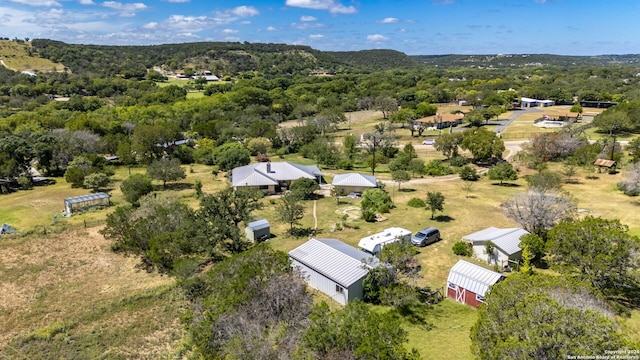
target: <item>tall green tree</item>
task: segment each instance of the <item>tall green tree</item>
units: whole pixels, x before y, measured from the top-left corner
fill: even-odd
[[[512,274],[504,281],[494,285],[486,297],[485,305],[478,308],[478,320],[471,330],[472,350],[478,359],[565,359],[574,356],[593,356],[593,354],[605,354],[605,350],[625,348],[626,341],[620,333],[613,313],[603,300],[596,295],[596,291],[587,284],[577,282],[567,278],[541,275]]]
[[[120,188],[124,196],[126,201],[127,201],[134,206],[138,204],[138,200],[143,196],[153,191],[153,187],[151,179],[142,174],[135,174],[130,176],[121,183]]]
[[[487,173],[490,180],[499,180],[501,186],[505,180],[509,180],[513,181],[518,179],[518,175],[516,171],[513,167],[511,163],[505,162],[501,162],[491,167]]]
[[[436,139],[434,144],[434,148],[439,151],[445,156],[449,159],[453,157],[457,157],[458,153],[462,140],[462,133],[444,133]]]
[[[494,132],[481,128],[474,128],[476,127],[463,131],[461,144],[461,148],[470,151],[472,154],[474,162],[486,162],[495,159],[502,159],[502,154],[505,150],[504,142]]]
[[[442,212],[444,209],[444,205],[445,199],[444,195],[440,192],[427,192],[426,204],[428,209],[431,211],[431,219],[433,220],[435,216],[435,212],[438,211]]]
[[[628,234],[628,227],[622,224],[617,220],[610,220],[588,216],[581,220],[561,222],[549,231],[547,246],[549,250],[551,264],[556,266],[562,272],[590,282],[595,287],[601,290],[606,294],[616,293],[630,286],[637,286],[632,270],[640,267],[640,259],[638,255],[640,248],[640,238]]]
[[[163,185],[163,188],[166,188],[166,183],[175,181],[186,178],[186,173],[180,162],[177,158],[161,158],[151,162],[147,168],[147,176],[152,179],[162,181]]]
[[[276,205],[276,209],[275,209],[277,218],[282,222],[290,225],[289,233],[293,233],[294,225],[298,225],[300,221],[304,216],[304,211],[305,209],[301,202],[301,198],[300,195],[294,192],[289,192],[281,197],[280,201]]]

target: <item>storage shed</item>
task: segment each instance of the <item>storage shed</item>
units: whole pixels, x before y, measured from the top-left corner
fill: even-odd
[[[65,197],[64,202],[65,212],[70,215],[76,212],[87,210],[87,209],[97,207],[105,207],[110,205],[110,195],[106,193],[102,192],[72,197],[66,198]]]
[[[289,252],[289,256],[292,261],[292,266],[299,271],[309,286],[324,293],[342,305],[346,305],[349,301],[362,298],[363,294],[362,281],[371,269],[378,266],[379,262],[376,258],[336,239],[311,239]]]
[[[270,229],[270,224],[267,220],[263,219],[248,223],[245,229],[245,234],[248,239],[254,242],[267,240],[271,236]]]
[[[522,257],[522,249],[520,246],[520,238],[530,232],[521,228],[508,228],[502,229],[494,227],[490,227],[465,236],[464,235],[463,240],[472,244],[473,248],[474,257],[492,264],[497,264],[501,266],[506,266],[511,262],[519,262]],[[486,254],[486,245],[490,240],[494,246],[494,250],[492,254]]]
[[[469,305],[475,308],[485,301],[485,297],[490,287],[506,278],[500,274],[464,260],[459,260],[451,269],[447,281],[447,296],[457,302]]]
[[[345,194],[348,194],[354,192],[361,193],[370,188],[377,188],[377,180],[375,176],[362,174],[358,173],[347,173],[345,174],[339,174],[334,177],[332,184],[336,191],[340,191]]]

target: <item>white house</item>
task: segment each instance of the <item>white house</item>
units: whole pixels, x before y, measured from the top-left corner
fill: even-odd
[[[463,240],[472,244],[473,247],[474,257],[486,261],[490,264],[498,264],[501,266],[509,265],[509,261],[516,262],[521,261],[522,251],[520,247],[520,238],[525,235],[530,233],[522,228],[510,228],[502,229],[494,227],[490,227],[480,231],[464,236]],[[493,254],[486,254],[486,243],[490,241],[495,245]]]
[[[321,291],[342,305],[346,305],[349,301],[362,298],[363,294],[362,282],[370,270],[380,264],[376,258],[336,239],[310,239],[310,240],[290,251],[289,256],[292,262],[292,266],[298,270],[310,287]]]
[[[267,193],[271,194],[280,192],[283,188],[286,189],[290,186],[291,182],[300,178],[306,178],[321,182],[322,174],[319,168],[314,165],[302,165],[285,162],[261,162],[235,168],[232,171],[231,178],[232,188],[237,189],[243,187],[252,187],[260,189]]]
[[[381,232],[362,238],[359,242],[358,247],[367,252],[373,255],[377,255],[382,249],[386,245],[400,241],[405,241],[407,242],[411,240],[411,231],[398,227],[393,227],[384,230]]]
[[[352,192],[359,192],[361,193],[365,190],[369,188],[377,188],[377,180],[375,176],[362,174],[358,173],[347,173],[345,174],[340,174],[335,176],[332,182],[332,186],[334,187],[336,191],[341,191],[345,194],[348,194]]]
[[[536,107],[546,107],[555,105],[555,101],[547,99],[545,100],[534,99],[534,98],[523,97],[519,100],[521,100],[521,107],[525,108]]]

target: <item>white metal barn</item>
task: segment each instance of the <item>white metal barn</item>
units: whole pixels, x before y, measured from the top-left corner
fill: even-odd
[[[292,261],[292,266],[298,270],[310,286],[324,293],[342,305],[346,305],[349,301],[362,298],[363,294],[362,282],[370,270],[379,264],[376,258],[336,239],[311,239],[289,252],[289,256]]]
[[[411,241],[411,231],[398,227],[393,227],[384,230],[381,232],[362,238],[359,242],[358,246],[363,250],[374,255],[377,255],[385,245],[400,241]]]
[[[475,257],[481,260],[486,261],[490,264],[498,264],[502,266],[508,265],[509,261],[516,262],[520,261],[522,256],[522,250],[520,247],[520,238],[525,235],[530,233],[522,228],[510,228],[502,229],[494,227],[490,227],[465,236],[464,235],[463,240],[472,244]],[[492,254],[486,254],[486,243],[490,241],[496,246]]]

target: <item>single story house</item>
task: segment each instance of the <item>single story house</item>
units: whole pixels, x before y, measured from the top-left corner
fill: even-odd
[[[257,188],[269,194],[279,193],[284,189],[288,189],[292,181],[302,178],[312,179],[320,183],[322,180],[322,174],[319,168],[314,165],[302,165],[285,162],[261,162],[239,167],[233,169],[231,175],[231,187],[237,190],[238,188],[249,187]]]
[[[457,302],[469,305],[475,308],[485,301],[485,297],[490,287],[506,278],[503,275],[464,260],[459,260],[450,270],[447,280],[447,296]]]
[[[376,267],[380,264],[376,258],[336,239],[317,239],[313,238],[289,252],[289,256],[292,262],[292,266],[299,271],[309,286],[326,294],[340,304],[345,305],[350,301],[363,298],[363,281],[371,269]]]
[[[438,129],[449,128],[461,124],[464,118],[464,114],[458,113],[454,114],[446,113],[437,113],[437,114],[419,119],[415,120],[414,123],[416,125],[420,125],[428,127],[432,127]]]
[[[248,223],[245,228],[245,234],[247,238],[253,242],[262,241],[266,240],[271,236],[270,229],[270,224],[267,219],[262,219]]]
[[[530,232],[521,228],[510,228],[502,229],[494,227],[490,227],[465,236],[464,235],[463,240],[472,244],[473,248],[474,257],[486,261],[490,264],[498,264],[503,267],[508,265],[510,261],[513,262],[519,262],[522,257],[522,250],[520,247],[520,238]],[[493,254],[486,254],[486,245],[490,240],[494,245],[494,249]]]
[[[547,99],[546,100],[542,100],[525,97],[521,97],[520,102],[521,100],[521,107],[523,108],[540,107],[546,107],[555,105],[555,101]]]
[[[375,176],[362,174],[358,173],[347,173],[345,174],[340,174],[335,176],[332,182],[332,185],[336,191],[342,191],[342,193],[347,194],[354,192],[359,192],[361,193],[365,190],[369,188],[377,188],[377,180]]]

